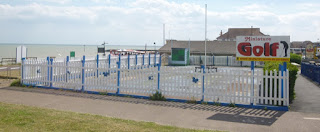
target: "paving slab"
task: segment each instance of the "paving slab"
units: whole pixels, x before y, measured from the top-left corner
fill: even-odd
[[[296,97],[292,104],[290,106],[290,110],[293,111],[309,113],[319,113],[320,115],[320,87],[314,82],[306,77],[302,75],[298,75],[298,77],[295,84],[295,89]]]
[[[242,132],[252,131],[256,132],[273,131],[288,131],[292,132],[297,131],[320,131],[320,114],[314,113],[290,112],[285,112],[266,110],[239,108],[197,104],[192,104],[173,102],[153,101],[142,99],[131,98],[89,94],[79,93],[66,91],[35,88],[5,87],[7,88],[0,88],[0,101],[2,102],[47,108],[75,112],[96,114],[104,116],[141,121],[146,121],[155,122],[159,124],[170,125],[187,128],[206,129],[230,131],[238,131]]]

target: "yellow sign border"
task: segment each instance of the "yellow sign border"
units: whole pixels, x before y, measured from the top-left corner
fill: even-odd
[[[236,57],[236,60],[239,61],[275,61],[286,62],[290,62],[290,58],[274,58],[260,57]]]

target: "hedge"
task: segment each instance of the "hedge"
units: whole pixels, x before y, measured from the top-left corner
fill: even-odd
[[[294,62],[300,64],[301,64],[301,59],[302,59],[300,55],[296,54],[290,53],[290,62]]]

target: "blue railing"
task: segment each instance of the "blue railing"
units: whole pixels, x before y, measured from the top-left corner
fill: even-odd
[[[305,63],[301,63],[301,74],[316,82],[320,84],[320,66],[314,65],[315,64]]]

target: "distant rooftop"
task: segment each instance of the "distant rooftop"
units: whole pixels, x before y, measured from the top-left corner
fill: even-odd
[[[269,36],[267,35],[266,35],[261,32],[260,33],[260,28],[229,28],[227,33],[222,34],[222,30],[219,37],[217,37],[217,40],[220,41],[234,41],[236,40],[236,36]]]

